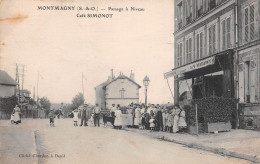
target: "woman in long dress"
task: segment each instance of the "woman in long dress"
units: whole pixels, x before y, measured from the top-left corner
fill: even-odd
[[[122,113],[120,109],[119,111],[119,106],[115,111],[115,117],[114,128],[116,128],[121,129],[122,127]]]
[[[16,105],[13,111],[13,120],[15,124],[21,123],[21,119],[20,116],[21,112],[19,107]]]
[[[167,130],[166,129],[167,124],[166,126],[167,121],[166,116],[167,109],[166,111],[165,107],[163,107],[162,112],[163,126],[163,131]]]
[[[127,110],[127,126],[133,126],[133,108],[129,106]]]
[[[134,122],[134,126],[135,126],[139,127],[140,123],[141,114],[140,109],[138,106],[135,110],[135,115]]]
[[[180,109],[178,108],[176,108],[174,113],[174,117],[173,130],[174,133],[178,132],[179,129],[178,128],[179,117]]]

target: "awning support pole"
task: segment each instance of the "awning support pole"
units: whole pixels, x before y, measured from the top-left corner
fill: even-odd
[[[186,83],[188,87],[190,93],[193,99],[193,96],[189,85],[188,84],[187,80],[186,79]]]
[[[171,89],[168,81],[168,77],[167,79],[167,83],[172,96],[172,97],[174,101],[174,97]]]

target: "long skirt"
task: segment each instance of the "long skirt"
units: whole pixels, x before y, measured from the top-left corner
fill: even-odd
[[[132,114],[128,114],[127,117],[127,125],[132,126],[133,124],[133,115]]]
[[[134,119],[134,124],[135,126],[139,126],[140,124],[140,117],[141,116],[137,115],[136,116]]]
[[[20,117],[19,112],[15,112],[13,117],[13,121],[16,123],[20,122]]]
[[[173,128],[173,132],[176,133],[179,129],[178,128],[179,116],[177,115],[174,116]]]
[[[187,125],[185,119],[182,117],[179,118],[178,127],[186,127]]]

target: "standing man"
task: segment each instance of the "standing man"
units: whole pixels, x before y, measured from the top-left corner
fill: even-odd
[[[99,122],[100,116],[100,107],[99,109],[98,104],[96,104],[96,107],[94,109],[94,126],[98,125],[98,128],[100,126]]]
[[[112,118],[113,117],[115,117],[115,113],[116,109],[115,104],[112,104],[111,110],[110,110]]]
[[[84,126],[88,126],[87,123],[87,108],[86,110],[87,106],[88,105],[84,105],[82,110],[81,111],[81,122],[80,126],[82,126],[83,125],[83,121],[84,122]]]

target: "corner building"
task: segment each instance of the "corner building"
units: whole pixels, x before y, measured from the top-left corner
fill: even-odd
[[[235,9],[236,0],[175,0],[175,30],[174,34],[175,48],[174,57],[175,55],[175,66],[172,71],[165,73],[165,78],[171,77],[173,76],[175,80],[174,86],[175,104],[185,105],[189,104],[191,99],[195,99],[214,96],[223,97],[235,97],[234,78],[234,47],[236,46],[235,33],[236,16]]]

